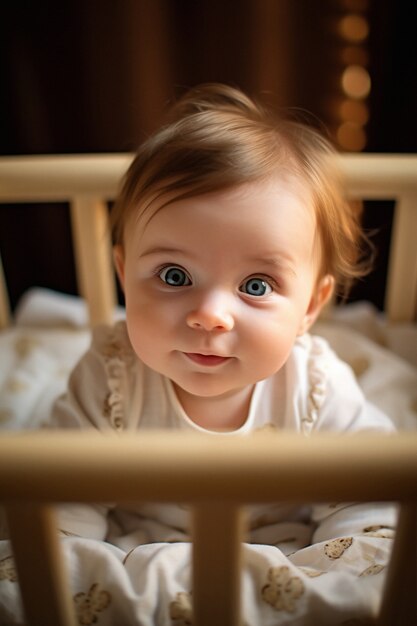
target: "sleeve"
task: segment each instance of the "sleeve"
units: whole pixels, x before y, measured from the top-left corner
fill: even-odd
[[[97,327],[93,332],[92,341],[89,349],[80,360],[70,375],[68,386],[65,394],[58,398],[53,407],[47,427],[54,428],[84,429],[95,428],[102,432],[109,433],[122,430],[124,426],[124,417],[127,413],[129,357],[131,358],[123,331],[123,326],[116,325],[115,327]]]
[[[95,429],[110,435],[123,429],[123,417],[126,413],[127,391],[126,355],[128,351],[123,333],[123,327],[99,327],[94,330],[90,347],[71,373],[66,393],[57,399],[52,409],[50,417],[45,427],[52,429]],[[74,535],[101,540],[105,538],[108,530],[107,515],[112,505],[93,505],[75,504],[56,506],[59,528],[65,535]]]
[[[312,432],[327,431],[339,432],[354,435],[361,432],[370,431],[389,434],[395,431],[393,423],[382,411],[368,401],[363,394],[350,367],[339,359],[328,346],[321,353],[322,362],[315,364],[316,377],[320,370],[325,378],[323,401],[318,411]],[[313,543],[320,542],[351,535],[368,533],[370,529],[388,529],[392,532],[396,525],[397,507],[390,503],[330,503],[314,506],[312,512],[312,521],[317,525],[313,538]]]

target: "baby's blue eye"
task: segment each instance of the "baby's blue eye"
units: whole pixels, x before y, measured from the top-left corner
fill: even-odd
[[[178,267],[174,266],[169,266],[164,268],[159,272],[159,276],[163,282],[171,286],[176,287],[180,287],[190,285],[191,281],[185,271]]]
[[[272,291],[272,289],[268,282],[261,278],[252,278],[245,281],[240,287],[240,291],[252,296],[264,296],[270,294]]]

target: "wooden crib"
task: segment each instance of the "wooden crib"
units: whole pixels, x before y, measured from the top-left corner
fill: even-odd
[[[0,437],[0,501],[6,509],[27,624],[71,626],[76,623],[54,520],[54,502],[119,501],[188,501],[193,511],[193,623],[198,626],[240,625],[240,547],[245,538],[245,504],[274,501],[396,501],[401,504],[399,524],[381,608],[375,623],[381,625],[416,624],[417,544],[417,433],[400,433],[388,438],[371,435],[360,435],[354,451],[347,449],[340,437],[325,434],[307,440],[287,433],[268,435],[260,433],[254,438],[228,438],[219,443],[217,439],[173,433],[145,433],[137,437],[129,434],[110,439],[99,434],[24,433],[14,434],[3,432]],[[132,157],[127,155],[110,155],[14,157],[0,159],[0,203],[65,201],[70,205],[79,292],[87,300],[91,325],[112,321],[115,302],[115,287],[109,267],[111,260],[107,223],[107,201],[113,198],[118,184]],[[353,155],[339,157],[352,197],[364,199],[393,199],[396,203],[387,283],[386,314],[393,323],[415,320],[417,299],[417,157],[404,155]],[[0,262],[0,324],[4,328],[12,323],[4,278]],[[34,591],[30,573],[35,569],[42,584]],[[282,455],[276,455],[277,438]]]

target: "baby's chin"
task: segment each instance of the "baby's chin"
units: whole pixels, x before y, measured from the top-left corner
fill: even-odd
[[[205,384],[191,385],[183,384],[172,379],[170,379],[178,397],[182,395],[189,395],[196,399],[219,401],[228,399],[245,392],[245,391],[250,392],[256,383],[251,383],[236,387],[228,387],[224,385],[209,385]]]

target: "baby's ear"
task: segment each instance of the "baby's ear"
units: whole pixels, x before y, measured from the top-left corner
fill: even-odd
[[[125,272],[125,256],[124,249],[122,245],[118,244],[113,247],[113,257],[117,275],[122,289],[124,292]]]
[[[301,335],[308,331],[314,323],[325,305],[331,297],[334,289],[335,281],[333,275],[327,274],[317,284],[312,294],[308,308],[304,317],[300,325],[298,335]]]

